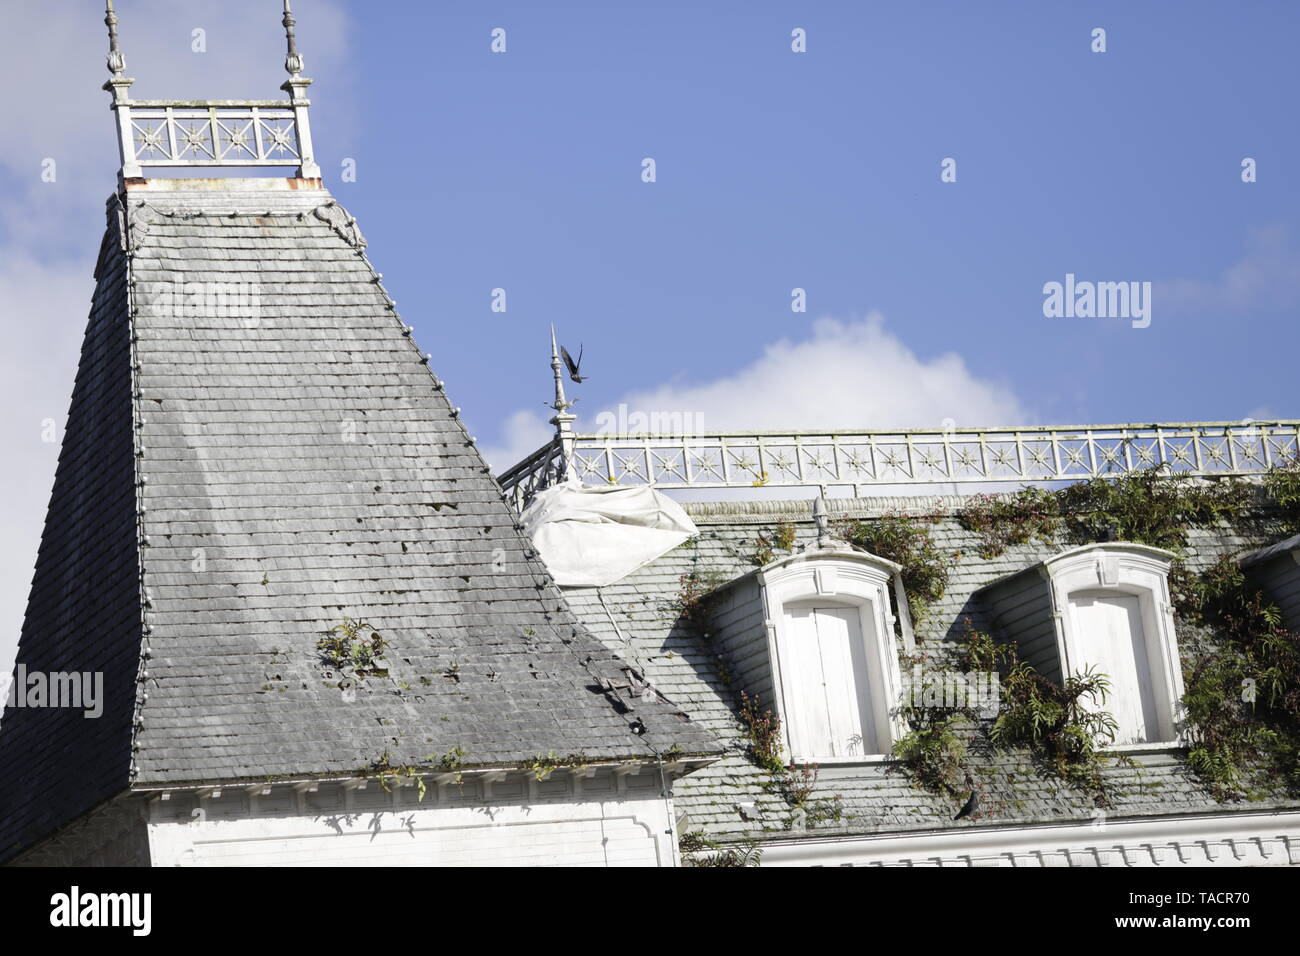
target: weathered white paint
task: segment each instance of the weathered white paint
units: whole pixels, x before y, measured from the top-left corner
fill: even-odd
[[[1034,827],[976,827],[944,832],[924,832],[826,840],[804,839],[765,845],[762,866],[880,866],[1097,867],[1277,866],[1300,865],[1300,812],[1284,812],[1219,814]]]
[[[542,783],[520,777],[494,783],[475,780],[430,787],[424,802],[410,785],[389,793],[372,780],[365,788],[327,785],[293,794],[228,791],[193,801],[178,795],[152,801],[148,828],[150,857],[155,866],[433,866],[677,866],[676,836],[670,802],[661,796],[656,777],[600,771],[584,780],[579,773],[570,782],[558,774]]]
[[[1160,740],[1145,631],[1143,626],[1139,597],[1121,592],[1089,590],[1076,592],[1070,596],[1070,609],[1078,630],[1076,645],[1082,657],[1073,663],[1077,672],[1091,670],[1108,676],[1110,685],[1104,705],[1117,722],[1114,744],[1133,744]]]
[[[790,757],[795,761],[854,762],[887,752],[904,730],[893,706],[903,692],[895,638],[892,582],[899,569],[894,563],[844,546],[816,547],[774,562],[758,572],[769,635],[769,655],[778,692],[776,703]]]
[[[1134,543],[1106,543],[1073,548],[1043,563],[1042,569],[1051,586],[1058,651],[1063,674],[1079,674],[1091,666],[1110,677],[1112,686],[1103,707],[1115,716],[1121,727],[1115,743],[1181,742],[1182,669],[1167,581],[1172,552]]]
[[[870,716],[869,679],[860,616],[854,606],[801,603],[785,605],[785,625],[780,634],[778,652],[782,664],[786,697],[798,702],[790,708],[789,734],[791,751],[796,756],[844,757],[875,753],[876,739]]]

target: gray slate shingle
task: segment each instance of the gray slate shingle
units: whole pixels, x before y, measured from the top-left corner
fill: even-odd
[[[784,519],[797,522],[798,547],[816,540],[808,502],[686,503],[702,534],[606,588],[565,588],[570,606],[609,647],[641,667],[650,681],[728,745],[727,757],[679,781],[674,788],[674,808],[685,818],[684,830],[701,829],[716,840],[783,839],[1032,823],[1092,821],[1095,808],[1091,797],[1036,769],[1025,751],[991,751],[974,737],[970,762],[983,797],[980,818],[956,824],[951,820],[962,802],[918,789],[903,776],[898,765],[820,767],[812,801],[838,799],[845,818],[803,831],[790,829],[799,821],[768,775],[750,762],[737,712],[737,698],[747,669],[714,637],[705,636],[680,617],[681,577],[697,570],[704,578],[733,583],[754,570],[755,537]],[[917,631],[920,649],[943,661],[951,652],[968,616],[975,628],[989,629],[983,607],[971,596],[981,586],[1047,558],[1068,544],[1015,546],[993,560],[979,557],[977,536],[963,530],[952,515],[965,503],[961,498],[832,499],[834,517],[870,517],[893,511],[946,515],[931,527],[935,543],[954,558],[947,590]],[[1177,755],[1162,753],[1139,756],[1140,771],[1118,766],[1105,772],[1119,798],[1108,813],[1111,819],[1162,814],[1228,812],[1238,805],[1219,803],[1204,789]],[[1269,514],[1261,513],[1248,523],[1252,529],[1191,529],[1187,558],[1192,570],[1204,569],[1222,554],[1238,554],[1269,541]],[[738,604],[739,590],[724,582],[716,589],[710,622],[752,619]],[[1281,797],[1245,804],[1251,810],[1298,803]],[[753,646],[764,645],[762,614],[752,618]],[[1183,629],[1178,637],[1186,655],[1201,636]]]
[[[0,727],[0,778],[0,848],[22,846],[127,786],[141,637],[137,562],[143,569],[148,680],[141,681],[134,782],[139,787],[353,772],[383,757],[400,766],[461,748],[465,767],[518,765],[540,755],[642,760],[674,747],[694,756],[717,752],[710,734],[662,697],[601,688],[601,678],[623,678],[626,665],[591,635],[566,606],[376,279],[355,226],[323,189],[265,194],[154,192],[127,197],[129,254],[120,246],[113,213],[19,656],[31,668],[104,669],[111,707],[98,723],[50,710],[10,713]],[[350,703],[328,679],[315,642],[346,616],[367,621],[389,641],[390,677],[368,677]],[[189,305],[188,293],[220,283],[256,283],[258,309]],[[132,454],[131,331],[136,335],[134,420],[141,446]],[[136,549],[135,479],[142,484],[144,546]]]

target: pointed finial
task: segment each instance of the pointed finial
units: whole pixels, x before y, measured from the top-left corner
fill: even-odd
[[[572,465],[575,442],[572,424],[577,418],[568,412],[574,403],[567,400],[563,383],[563,365],[560,358],[554,327],[552,323],[551,328],[551,366],[553,371],[555,394],[553,403],[549,405],[556,413],[549,422],[556,427],[556,436],[560,446],[560,456],[556,477],[561,480],[567,478],[573,471]]]
[[[827,506],[823,490],[814,501],[813,510],[813,516],[817,531],[818,547],[827,547],[831,541],[831,536]]]
[[[285,68],[291,77],[296,77],[304,70],[303,60],[297,48],[295,32],[296,21],[291,11],[290,0],[285,0],[283,5],[284,11],[282,21],[286,33],[287,45],[287,53],[285,61]]]
[[[563,382],[563,366],[559,354],[554,326],[551,324],[551,366],[553,370],[555,393],[554,402],[549,406],[562,415],[574,404],[566,400]]]
[[[110,48],[107,58],[107,69],[116,77],[121,76],[125,69],[125,59],[120,49],[117,30],[118,18],[114,9],[112,0],[106,0],[106,13],[104,21],[109,33]]]

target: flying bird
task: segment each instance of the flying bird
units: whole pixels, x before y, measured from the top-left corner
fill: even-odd
[[[979,809],[979,796],[973,785],[973,781],[968,774],[966,780],[967,786],[972,788],[969,798],[961,809],[954,818],[954,821],[959,820],[972,815]]]
[[[580,375],[580,365],[583,355],[583,348],[580,344],[580,350],[577,362],[573,359],[567,349],[562,346],[560,350],[564,362],[567,367],[569,375],[572,381],[581,384],[588,376]]]

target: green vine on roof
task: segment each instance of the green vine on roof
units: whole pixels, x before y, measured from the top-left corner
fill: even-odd
[[[940,716],[923,713],[918,709],[905,711],[903,716],[910,728],[907,733],[893,744],[892,753],[902,764],[912,782],[923,789],[955,795],[967,773],[967,745],[958,731],[960,725],[959,714]]]
[[[1092,672],[1069,677],[1059,685],[1018,659],[1014,646],[996,643],[990,635],[974,628],[968,618],[955,659],[967,672],[996,671],[1000,681],[1000,700],[996,715],[987,728],[977,719],[982,716],[968,706],[926,706],[927,695],[907,695],[899,707],[911,730],[894,745],[893,752],[917,787],[954,796],[960,795],[970,774],[967,764],[967,728],[975,728],[998,747],[1026,747],[1038,765],[1073,787],[1091,794],[1098,806],[1110,805],[1114,792],[1101,772],[1108,761],[1133,767],[1132,760],[1103,752],[1117,728],[1113,716],[1101,709],[1110,684],[1106,676]],[[944,680],[944,673],[927,675],[929,681]]]
[[[1048,545],[1055,542],[1062,528],[1059,500],[1055,492],[1031,486],[1027,486],[1009,495],[979,495],[957,515],[959,523],[965,530],[978,534],[980,538],[979,554],[985,558],[996,558],[1009,547],[1028,543],[1034,539]]]
[[[921,667],[922,680],[919,686],[906,685],[897,712],[909,730],[892,745],[892,752],[913,784],[922,789],[951,796],[965,795],[964,782],[969,776],[967,738],[979,715],[969,706],[966,698],[959,704],[945,693],[945,688],[954,688],[959,677],[946,668],[936,665],[932,654],[920,653],[901,659],[904,669]],[[989,669],[967,666],[967,673]]]
[[[1114,477],[1096,477],[1054,490],[1027,486],[1010,495],[979,495],[956,515],[961,527],[980,536],[980,556],[995,558],[1009,547],[1036,540],[1051,544],[1063,535],[1079,544],[1113,540],[1131,541],[1176,551],[1186,546],[1188,527],[1209,527],[1221,521],[1240,519],[1251,500],[1251,486],[1235,477],[1208,482],[1173,472],[1163,464]]]
[[[1172,473],[1166,464],[1114,478],[1095,478],[1054,491],[1027,487],[1011,496],[980,496],[957,516],[964,529],[980,535],[982,556],[995,558],[1010,546],[1036,540],[1052,542],[1063,536],[1077,543],[1111,540],[1134,541],[1171,550],[1177,555],[1169,575],[1170,594],[1180,620],[1210,632],[1207,646],[1184,642],[1184,693],[1189,765],[1217,799],[1257,798],[1280,786],[1291,794],[1300,793],[1300,636],[1283,628],[1278,609],[1249,585],[1237,562],[1226,556],[1201,574],[1190,572],[1183,557],[1189,528],[1242,521],[1252,500],[1252,485],[1235,478],[1206,481]],[[1033,736],[1028,716],[1055,701],[1058,709],[1075,693],[1094,696],[1105,689],[1084,684],[1050,691],[1022,669],[1009,688],[1023,713],[1003,720],[1002,738]],[[1300,460],[1292,459],[1274,466],[1263,475],[1261,486],[1286,533],[1300,533]],[[1063,767],[1072,777],[1097,780],[1086,758],[1075,771],[1068,759]],[[1088,753],[1087,734],[1070,733],[1081,756]]]
[[[767,565],[775,559],[776,551],[792,552],[796,539],[796,528],[794,522],[786,521],[778,524],[767,532],[760,531],[755,540],[755,548],[751,558],[753,563],[760,567]]]
[[[746,753],[750,760],[767,773],[769,778],[763,785],[764,789],[779,795],[791,811],[785,823],[787,830],[798,824],[811,828],[827,822],[841,822],[845,817],[841,797],[837,794],[829,798],[813,800],[819,770],[815,764],[787,765],[783,758],[780,720],[772,710],[763,708],[759,699],[741,690],[739,716],[747,743]]]
[[[828,798],[813,799],[816,789],[819,769],[816,764],[806,764],[785,766],[764,785],[764,789],[779,795],[791,811],[785,822],[786,829],[803,828],[814,828],[825,823],[837,823],[845,819],[842,797],[837,793]]]
[[[1226,555],[1200,576],[1182,574],[1172,586],[1177,614],[1185,621],[1211,628],[1217,643],[1184,663],[1185,704],[1191,748],[1188,754],[1189,765],[1218,799],[1260,798],[1278,787],[1291,794],[1300,793],[1300,635],[1283,628],[1279,609],[1249,584],[1238,564]]]
[[[1002,679],[1003,704],[989,733],[990,738],[997,746],[1023,746],[1029,748],[1041,766],[1049,767],[1058,776],[1074,787],[1092,793],[1098,806],[1109,806],[1112,801],[1112,790],[1102,771],[1108,762],[1133,767],[1134,763],[1127,757],[1105,753],[1103,749],[1112,741],[1118,726],[1113,716],[1102,708],[1110,689],[1109,677],[1092,669],[1080,674],[1070,674],[1059,684],[1042,675],[1028,662],[1015,661]]]
[[[1270,469],[1264,476],[1263,481],[1265,489],[1281,513],[1281,518],[1289,533],[1300,533],[1300,458],[1293,458]]]
[[[740,693],[739,716],[747,742],[747,755],[756,765],[772,774],[778,774],[784,771],[783,748],[781,742],[781,722],[771,709],[763,709],[758,697],[750,697],[743,689]]]
[[[339,687],[344,687],[351,681],[360,681],[369,676],[387,676],[387,671],[383,656],[389,645],[387,641],[365,621],[357,620],[345,616],[342,623],[331,628],[318,640],[316,646],[322,662],[340,675]]]
[[[916,515],[890,513],[873,519],[847,519],[838,523],[838,534],[851,544],[902,566],[901,575],[913,624],[917,627],[925,619],[932,605],[942,599],[947,587],[952,557],[934,542],[929,526],[941,519],[938,514]]]
[[[673,605],[680,619],[701,636],[708,636],[707,628],[710,612],[710,598],[714,591],[728,580],[727,576],[719,570],[696,567],[679,578],[679,590]]]

